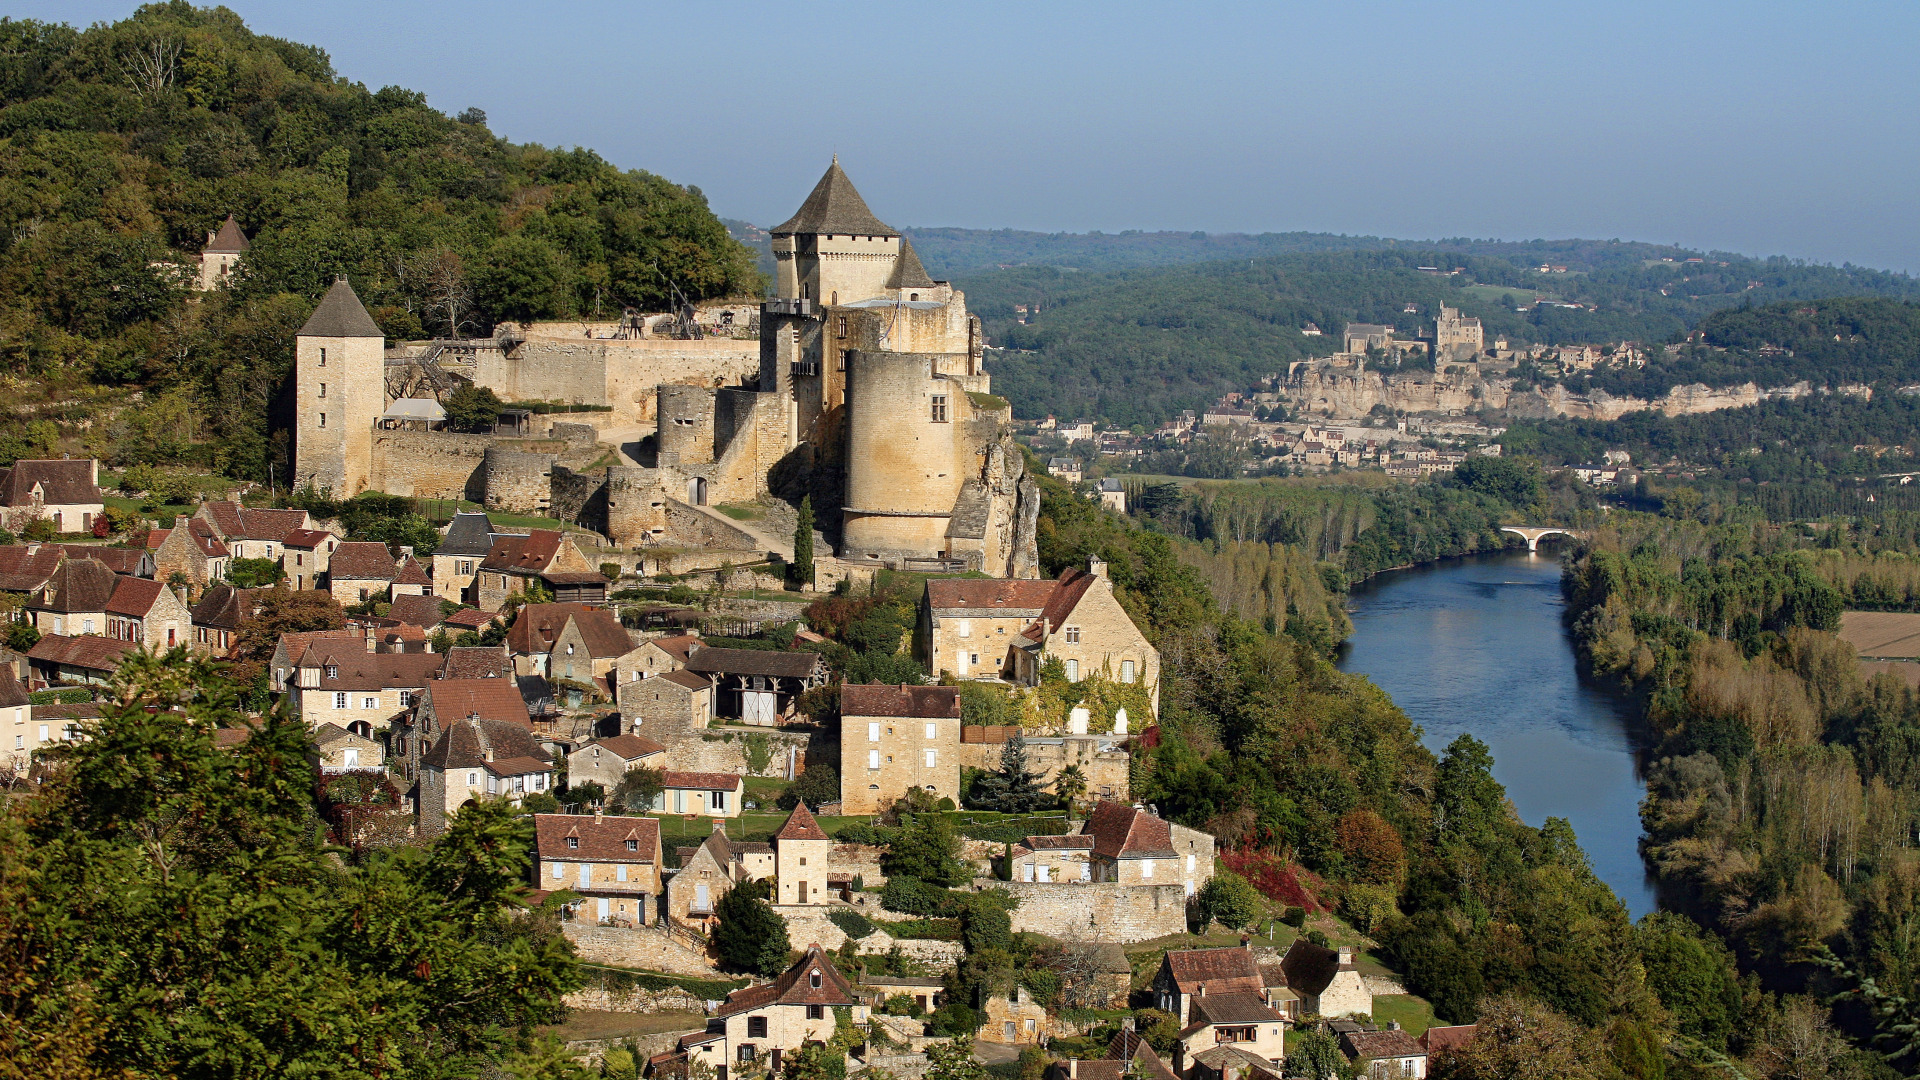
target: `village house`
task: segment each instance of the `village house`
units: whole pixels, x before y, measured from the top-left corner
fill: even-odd
[[[1082,464],[1078,458],[1057,456],[1049,459],[1048,464],[1049,474],[1070,484],[1077,484],[1083,479]]]
[[[1101,801],[1081,827],[1081,834],[1092,837],[1092,880],[1125,884],[1183,883],[1186,895],[1191,898],[1213,876],[1214,838],[1206,833],[1171,823],[1143,809],[1111,801]]]
[[[809,1042],[825,1042],[833,1037],[836,1027],[836,1008],[847,1008],[851,1022],[864,1025],[870,1013],[820,944],[812,942],[801,959],[771,983],[731,992],[709,1021],[709,1032],[720,1036],[716,1042],[706,1043],[717,1080],[728,1080],[728,1066],[742,1073],[765,1069],[776,1076],[781,1070],[784,1057]]]
[[[0,591],[12,594],[23,601],[31,594],[43,588],[59,568],[66,557],[61,547],[48,544],[0,545]]]
[[[189,587],[189,597],[197,597],[202,589],[225,579],[232,555],[208,522],[179,515],[171,529],[153,529],[147,535],[147,545],[153,553],[156,579],[170,583],[180,582]]]
[[[737,774],[668,770],[663,772],[663,789],[650,809],[656,812],[724,818],[738,818],[744,802],[744,780]]]
[[[323,723],[314,732],[315,752],[311,755],[313,763],[322,775],[362,770],[383,771],[385,758],[382,745],[371,738],[356,734],[332,723]]]
[[[1301,1014],[1332,1018],[1353,1016],[1370,1017],[1373,1010],[1372,996],[1356,966],[1352,946],[1322,947],[1299,937],[1290,947],[1280,963],[1288,985],[1299,997]]]
[[[31,726],[32,708],[27,690],[16,678],[11,668],[0,668],[0,737],[8,755],[5,760],[15,774],[25,773],[30,766],[33,752],[48,742],[54,728],[49,724]]]
[[[1388,1030],[1378,1031],[1343,1032],[1340,1037],[1341,1048],[1348,1058],[1361,1067],[1363,1076],[1371,1080],[1424,1080],[1427,1074],[1428,1055],[1425,1049],[1396,1024]]]
[[[105,633],[107,621],[106,608],[119,579],[106,565],[95,560],[67,558],[62,560],[47,582],[28,596],[25,606],[25,619],[43,634],[80,636]]]
[[[605,676],[614,669],[617,662],[634,648],[630,636],[612,610],[577,603],[526,604],[519,612],[507,636],[508,651],[514,659],[518,675],[540,675],[552,680],[567,680],[612,694]]]
[[[229,214],[216,231],[209,231],[195,275],[195,288],[201,292],[212,291],[226,282],[251,246],[233,215]]]
[[[335,547],[329,557],[326,587],[343,606],[387,598],[398,571],[396,562],[383,542],[342,542]]]
[[[68,558],[89,558],[101,562],[118,575],[146,578],[155,578],[153,554],[145,548],[115,547],[96,544],[46,544],[41,547],[58,552]]]
[[[553,785],[552,757],[536,742],[531,727],[469,714],[447,718],[431,748],[419,758],[415,796],[420,834],[431,837],[444,832],[450,819],[467,804],[499,798],[518,807],[527,793],[548,791]],[[443,689],[449,684],[441,683],[435,689]]]
[[[582,896],[582,907],[598,924],[636,927],[652,925],[655,900],[662,894],[662,855],[659,821],[648,817],[606,816],[597,811],[589,815],[561,814],[535,814],[534,887],[547,890],[567,889]]]
[[[0,527],[19,534],[34,520],[46,520],[57,534],[91,532],[95,517],[104,512],[104,500],[98,486],[98,462],[94,459],[20,459],[7,469],[0,469]]]
[[[713,716],[713,688],[707,677],[687,670],[673,670],[656,677],[619,684],[617,701],[624,726],[631,732],[636,732],[645,724],[654,732],[677,732],[707,727]]]
[[[389,730],[391,757],[400,762],[402,774],[409,784],[417,781],[422,760],[440,738],[449,723],[462,717],[481,719],[514,726],[533,733],[534,727],[527,702],[512,677],[457,677],[450,669],[454,660],[450,655],[440,678],[433,679],[417,699],[414,708],[396,717]],[[468,662],[460,667],[471,668],[479,666]]]
[[[1033,998],[1025,985],[1016,981],[1003,992],[983,993],[976,1006],[984,1018],[976,1038],[981,1042],[1014,1045],[1039,1045],[1055,1035],[1053,1019],[1047,1009]]]
[[[1125,514],[1127,510],[1127,500],[1124,487],[1119,479],[1110,477],[1099,480],[1098,497],[1103,507],[1119,514]]]
[[[285,693],[296,683],[295,670],[303,660],[309,647],[316,645],[331,649],[359,647],[366,650],[364,633],[343,627],[337,630],[293,632],[282,634],[269,661],[270,687],[274,693]]]
[[[807,690],[827,683],[828,671],[824,657],[815,652],[803,650],[750,650],[703,647],[690,652],[685,670],[707,677],[713,687],[713,715],[757,726],[773,726],[792,713],[799,696]]]
[[[1191,1064],[1208,1066],[1218,1072],[1220,1063],[1241,1055],[1251,1055],[1256,1062],[1271,1065],[1277,1076],[1285,1057],[1286,1018],[1270,1006],[1259,988],[1206,993],[1203,981],[1200,994],[1190,997],[1187,1023],[1180,1032],[1174,1051],[1173,1067],[1179,1072]],[[1234,1051],[1233,1055],[1210,1053],[1222,1049]],[[1232,950],[1204,950],[1223,952]]]
[[[916,654],[932,671],[962,678],[997,678],[1010,671],[1012,644],[1042,613],[1060,585],[1055,580],[939,578],[928,581],[920,604],[915,643]]]
[[[71,685],[106,685],[125,656],[136,649],[135,645],[96,635],[72,636],[49,634],[41,638],[27,653],[32,682],[46,686]]]
[[[568,754],[568,782],[573,788],[586,783],[599,783],[610,795],[629,769],[641,765],[657,769],[664,763],[665,747],[651,740],[632,734],[623,734],[593,740]]]
[[[192,613],[173,590],[159,582],[142,578],[118,576],[111,596],[105,606],[106,636],[157,651],[187,644],[193,627]]]
[[[481,563],[493,549],[497,533],[487,513],[475,511],[459,511],[454,516],[431,557],[434,594],[455,601],[476,604],[477,596],[472,594],[472,587]]]
[[[677,849],[680,867],[666,883],[666,912],[677,925],[710,924],[717,903],[736,882],[763,880],[774,875],[776,863],[774,846],[770,843],[729,840],[722,820],[714,820],[712,834],[697,847]]]
[[[914,789],[926,791],[935,800],[959,801],[961,702],[957,687],[842,684],[840,692],[841,712],[840,765],[842,813],[852,815],[880,813]]]
[[[250,508],[233,501],[209,501],[201,505],[193,517],[208,524],[235,559],[262,559],[281,565],[285,541],[295,531],[312,531],[313,523],[307,510],[292,509]]]
[[[291,588],[297,590],[316,589],[327,572],[331,554],[342,540],[331,532],[302,528],[289,531],[281,542],[281,567]]]
[[[431,594],[433,584],[426,568],[408,551],[400,559],[389,588],[389,599],[396,599],[407,596],[419,597]]]
[[[1175,1080],[1181,1080],[1142,1036],[1129,1029],[1123,1029],[1110,1040],[1106,1056],[1100,1059],[1070,1059],[1052,1062],[1045,1075],[1045,1080]]]
[[[703,645],[698,635],[691,633],[675,633],[662,636],[650,637],[636,645],[615,662],[616,682],[620,684],[642,680],[685,668],[690,653]]]
[[[343,639],[311,643],[295,667],[295,679],[288,689],[292,710],[312,729],[329,722],[367,738],[385,730],[394,716],[411,708],[430,682],[434,681],[445,660],[441,655],[423,652],[368,652],[361,643]]]
[[[1016,734],[1022,734],[1029,769],[1039,774],[1041,787],[1053,787],[1061,771],[1070,766],[1079,769],[1086,784],[1086,797],[1093,800],[1105,799],[1126,802],[1130,797],[1131,758],[1125,734],[1068,734],[1064,736],[1029,736],[1016,725],[963,725],[959,750],[961,768],[998,769],[1006,742]]]
[[[513,593],[525,591],[526,582],[568,572],[595,572],[573,541],[557,530],[534,529],[523,535],[498,535],[476,571],[474,603],[485,611],[499,611]]]
[[[797,803],[787,819],[773,837],[775,853],[775,876],[779,890],[772,900],[775,905],[818,905],[827,903],[834,897],[827,877],[834,842],[820,827],[803,801]]]

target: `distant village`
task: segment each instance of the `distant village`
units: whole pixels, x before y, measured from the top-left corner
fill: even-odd
[[[720,1080],[768,1075],[821,1046],[872,1076],[914,1080],[958,1037],[995,1062],[1036,1052],[1054,1080],[1278,1080],[1293,1036],[1329,1038],[1368,1076],[1424,1077],[1429,1056],[1472,1039],[1473,1029],[1400,1025],[1406,991],[1365,952],[1365,940],[1318,908],[1261,898],[1218,901],[1216,840],[1133,798],[1133,751],[1158,739],[1160,655],[1120,604],[1100,558],[1042,578],[1034,550],[1038,492],[980,362],[984,344],[958,290],[928,277],[905,240],[869,212],[835,162],[791,222],[773,229],[779,295],[754,309],[686,311],[578,333],[387,345],[346,280],[338,280],[295,339],[297,480],[323,502],[370,492],[455,503],[430,543],[385,543],[256,489],[147,522],[107,492],[96,460],[18,460],[0,478],[0,604],[8,614],[0,672],[0,780],[44,784],[103,714],[118,669],[141,650],[258,663],[257,709],[283,709],[312,731],[315,784],[363,777],[395,797],[344,827],[343,844],[426,841],[477,803],[507,803],[533,819],[527,904],[553,903],[580,958],[704,989],[721,979],[727,920],[766,910],[782,925],[792,952],[730,993],[640,992],[603,982],[570,1000],[577,1008],[700,1013],[695,1028],[647,1037],[644,1075]],[[1231,398],[1152,437],[1177,441],[1237,428],[1301,467],[1451,468],[1466,451],[1424,449],[1420,439],[1488,439],[1467,420],[1338,426],[1254,419],[1279,404],[1278,388]],[[915,618],[900,642],[921,673],[916,681],[845,682],[828,665],[808,604],[873,594],[882,579],[912,582]],[[899,867],[898,831],[925,827],[958,870],[947,895],[986,897],[1046,974],[992,987],[959,975],[976,947]],[[508,401],[594,398],[564,414],[508,409],[489,432],[451,431],[446,407],[461,388],[494,384]],[[808,565],[803,525],[773,515],[781,483],[838,516]],[[214,284],[246,256],[246,235],[231,218],[210,236],[201,281]],[[1052,686],[1082,688],[1056,722],[1018,711]],[[1016,723],[972,713],[968,691],[985,687],[1015,703]],[[973,808],[983,779],[1022,793],[1023,812]],[[677,382],[646,382],[635,362],[669,356]],[[1107,445],[1088,425],[1047,424],[1050,437]],[[333,625],[289,630],[295,609]]]

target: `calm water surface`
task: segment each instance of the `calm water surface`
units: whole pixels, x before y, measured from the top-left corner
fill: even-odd
[[[1524,820],[1538,827],[1548,815],[1568,818],[1598,875],[1619,895],[1635,919],[1656,907],[1654,893],[1636,848],[1641,826],[1636,812],[1644,789],[1637,772],[1631,702],[1580,678],[1573,646],[1563,627],[1557,556],[1522,552],[1478,557],[1385,574],[1354,590],[1350,605],[1355,631],[1338,664],[1344,670],[1366,675],[1383,688],[1424,732],[1423,742],[1437,753],[1461,733],[1470,733],[1491,747],[1496,773]]]

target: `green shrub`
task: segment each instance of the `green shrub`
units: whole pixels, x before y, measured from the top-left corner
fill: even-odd
[[[1282,923],[1293,928],[1298,929],[1304,926],[1307,912],[1301,907],[1288,907],[1281,917]]]
[[[854,911],[843,909],[834,909],[828,913],[829,920],[846,934],[849,939],[858,940],[866,938],[874,932],[875,926],[871,921]]]
[[[834,839],[839,842],[852,844],[881,845],[889,844],[899,830],[874,826],[863,822],[853,822],[842,826],[833,833]]]
[[[93,700],[93,690],[85,688],[64,688],[33,692],[29,694],[30,704],[37,705],[72,704],[83,704]]]
[[[882,906],[887,910],[908,914],[925,916],[934,914],[945,906],[947,899],[945,892],[912,877],[894,877],[889,880],[881,894]]]
[[[949,918],[921,918],[884,924],[884,928],[892,937],[902,940],[933,940],[954,942],[962,940],[961,920]]]

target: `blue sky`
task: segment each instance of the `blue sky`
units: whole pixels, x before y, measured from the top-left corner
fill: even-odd
[[[1912,3],[1352,3],[699,4],[233,1],[254,30],[321,45],[349,79],[421,89],[445,111],[480,106],[498,133],[515,140],[592,147],[613,161],[701,187],[718,213],[770,225],[790,214],[835,151],[878,214],[892,224],[1073,230],[1329,231],[1411,237],[1617,237],[1920,271],[1920,72],[1909,55],[1920,34],[1920,6]],[[5,14],[80,23],[125,16],[130,3],[13,0]]]

